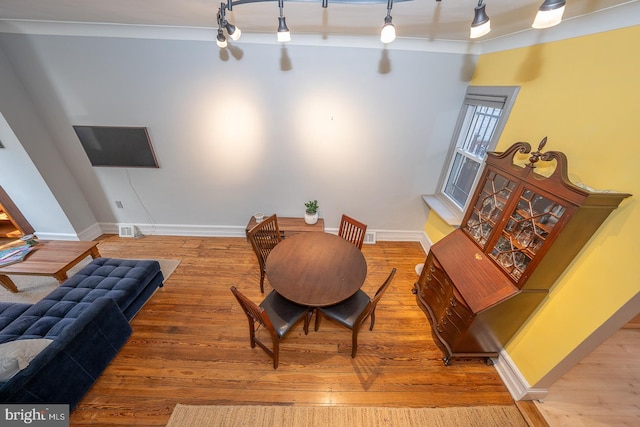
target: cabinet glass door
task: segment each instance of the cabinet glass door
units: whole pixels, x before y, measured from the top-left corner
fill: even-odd
[[[503,211],[516,186],[516,183],[493,171],[488,171],[484,184],[475,201],[470,214],[463,228],[471,237],[478,244],[484,249],[491,235],[496,227],[498,220],[502,217]]]
[[[514,210],[510,214],[507,222],[489,255],[496,261],[496,263],[508,273],[511,278],[518,282],[531,262],[544,245],[555,226],[563,216],[566,210],[564,206],[557,202],[528,189],[525,189],[520,196]]]

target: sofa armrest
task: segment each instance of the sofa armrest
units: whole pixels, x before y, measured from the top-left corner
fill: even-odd
[[[90,388],[128,339],[132,332],[131,327],[114,300],[107,298],[98,298],[44,350],[30,363],[28,367],[0,386],[0,402],[9,403],[52,403],[69,404],[72,410]]]

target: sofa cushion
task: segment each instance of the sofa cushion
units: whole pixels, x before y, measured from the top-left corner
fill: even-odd
[[[160,264],[154,260],[133,260],[109,258],[97,258],[67,280],[37,304],[48,305],[48,309],[58,302],[70,303],[68,307],[59,306],[56,310],[73,310],[72,303],[90,303],[101,297],[107,297],[113,299],[124,312],[143,290],[146,286],[160,271]]]
[[[53,341],[49,339],[24,339],[0,344],[0,382],[6,381],[22,370],[26,368],[33,359]]]
[[[12,310],[6,308],[8,314],[4,326],[0,331],[0,343],[21,339],[30,339],[43,338],[54,339],[95,301],[99,298],[104,297],[114,300],[123,313],[128,313],[127,308],[135,302],[140,294],[144,292],[147,284],[161,275],[159,262],[152,260],[131,260],[107,258],[97,258],[82,269],[37,303],[28,307],[11,321],[8,320],[22,308]]]
[[[5,302],[0,302],[0,331],[5,327],[12,322],[28,309],[32,304],[15,303]]]

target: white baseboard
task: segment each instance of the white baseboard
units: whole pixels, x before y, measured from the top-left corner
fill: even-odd
[[[198,225],[194,226],[190,225],[168,224],[134,224],[140,231],[144,235],[188,236],[201,237],[245,237],[245,226],[218,226]],[[424,231],[402,230],[368,230],[375,232],[377,241],[419,241],[427,253],[431,244]],[[98,225],[102,234],[118,234],[120,226],[125,224],[115,223],[99,223]],[[326,229],[325,231],[329,233],[337,234],[338,229]]]
[[[185,236],[200,237],[245,237],[245,226],[215,226],[199,225],[195,226],[187,225],[163,224],[134,224],[143,235]],[[100,223],[99,225],[103,234],[118,234],[120,226],[125,224],[115,223]]]
[[[96,223],[79,233],[59,233],[45,232],[37,230],[34,234],[41,240],[48,240],[85,241],[89,241],[93,240],[99,236],[104,233],[100,224]]]
[[[514,400],[542,400],[548,392],[548,389],[536,388],[532,388],[514,363],[507,352],[503,348],[500,352],[499,358],[495,360],[494,366]]]
[[[99,224],[95,223],[97,224],[94,224],[90,227],[78,233],[78,236],[79,240],[84,240],[89,241],[94,239],[98,237],[102,234],[103,234],[102,230]]]
[[[144,235],[188,236],[199,237],[245,237],[245,226],[223,226],[164,224],[133,224]],[[77,234],[71,234],[36,232],[37,236],[43,240],[92,240],[103,234],[119,234],[120,226],[132,224],[116,223],[97,223]],[[368,230],[376,233],[376,241],[418,241],[427,254],[432,243],[424,231],[404,230]],[[329,233],[337,234],[338,229],[325,229]]]
[[[77,234],[67,233],[57,233],[37,232],[33,234],[35,234],[39,240],[61,240],[68,241],[89,240],[93,240],[93,238],[87,239],[80,239]]]

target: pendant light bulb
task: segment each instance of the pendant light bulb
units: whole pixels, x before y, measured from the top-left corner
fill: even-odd
[[[227,41],[223,33],[223,31],[222,29],[218,29],[218,33],[216,39],[217,46],[221,48],[226,48],[227,46]]]
[[[531,28],[540,29],[548,28],[557,25],[561,22],[565,8],[566,2],[565,0],[545,0],[539,8]]]
[[[236,41],[240,38],[241,34],[241,30],[239,28],[232,24],[228,23],[226,23],[225,27],[229,36],[232,40]]]
[[[388,44],[394,41],[396,37],[395,27],[392,22],[392,18],[390,15],[386,15],[384,22],[384,26],[382,27],[380,39],[382,43]]]
[[[474,14],[474,18],[471,24],[470,29],[470,38],[473,39],[481,37],[489,33],[491,29],[490,26],[490,19],[485,10],[485,5],[482,0],[480,0],[477,7],[475,7]]]
[[[278,42],[286,42],[291,41],[291,37],[290,32],[286,24],[285,17],[281,16],[278,18],[279,22],[277,33],[277,38]]]

